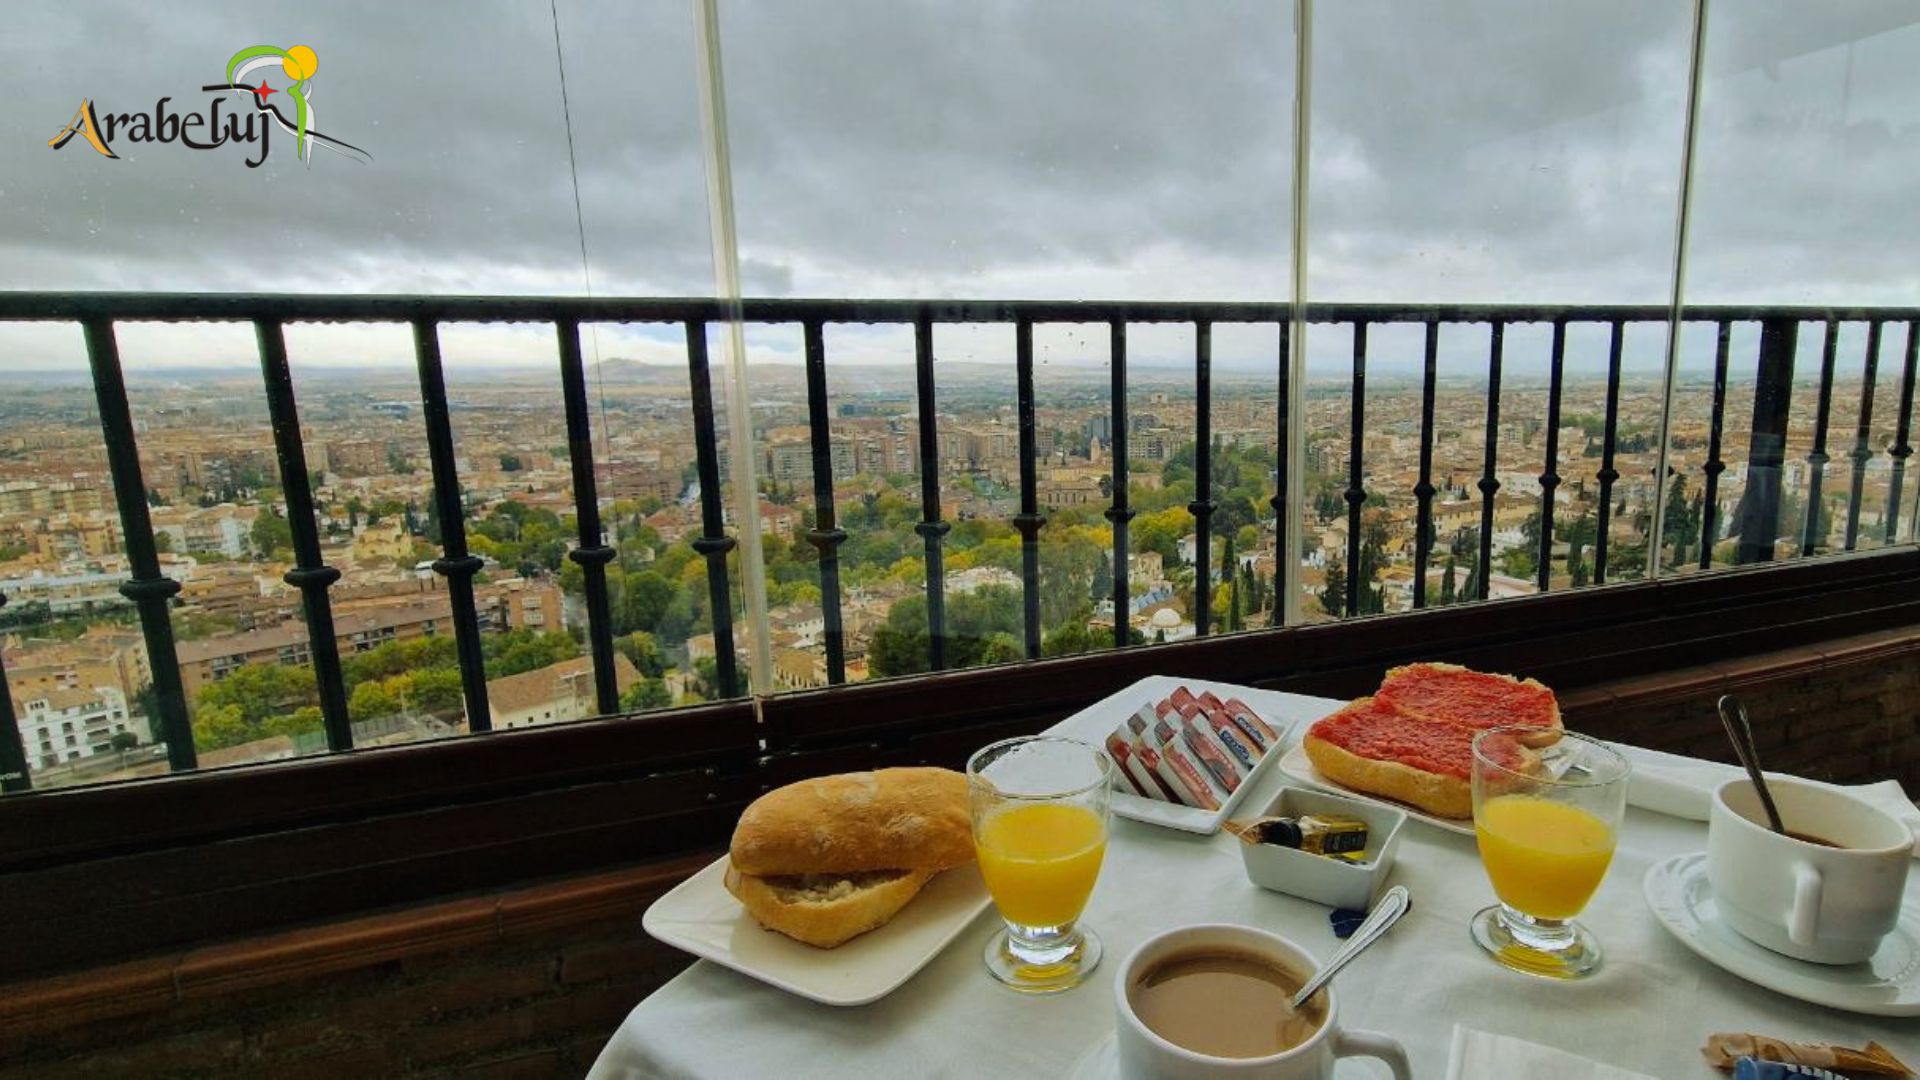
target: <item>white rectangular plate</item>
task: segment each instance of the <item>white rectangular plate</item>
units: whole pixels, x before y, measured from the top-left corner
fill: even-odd
[[[1209,811],[1138,796],[1117,788],[1112,797],[1112,812],[1131,819],[1198,834],[1213,834],[1280,756],[1292,730],[1341,708],[1344,702],[1258,689],[1228,683],[1168,676],[1150,676],[1062,720],[1048,731],[1098,745],[1141,706],[1155,704],[1183,685],[1196,695],[1210,690],[1222,700],[1237,697],[1253,708],[1280,736],[1279,743],[1262,757],[1247,780],[1230,795],[1219,811]]]
[[[1351,789],[1319,774],[1305,750],[1303,743],[1298,743],[1280,760],[1279,767],[1282,773],[1301,785],[1404,811],[1411,818],[1450,832],[1467,836],[1475,836],[1473,821],[1439,817],[1407,804]]]
[[[829,1005],[858,1007],[885,996],[913,976],[991,905],[976,865],[941,872],[887,924],[831,950],[814,948],[760,927],[723,886],[729,859],[723,856],[656,901],[643,916],[643,929],[658,940],[803,997]]]

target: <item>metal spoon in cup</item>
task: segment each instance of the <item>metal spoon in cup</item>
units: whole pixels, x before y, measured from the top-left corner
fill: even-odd
[[[1339,971],[1387,931],[1410,908],[1410,897],[1406,887],[1397,885],[1390,888],[1345,944],[1294,996],[1290,1004],[1294,1010],[1298,1010]]]
[[[1734,695],[1726,694],[1718,700],[1719,715],[1740,762],[1745,768],[1758,794],[1773,831],[1784,836],[1787,832],[1760,768],[1759,759],[1748,718],[1742,705]]]

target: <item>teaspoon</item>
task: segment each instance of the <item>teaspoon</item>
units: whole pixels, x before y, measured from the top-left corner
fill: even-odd
[[[1719,698],[1717,710],[1738,758],[1747,771],[1759,797],[1773,831],[1784,836],[1787,832],[1760,768],[1759,759],[1748,718],[1742,705],[1734,695],[1728,694]]]
[[[1290,1004],[1293,1009],[1298,1010],[1339,971],[1387,931],[1410,908],[1410,897],[1406,887],[1396,885],[1388,890],[1366,919],[1356,930],[1341,950],[1334,955],[1294,996]]]

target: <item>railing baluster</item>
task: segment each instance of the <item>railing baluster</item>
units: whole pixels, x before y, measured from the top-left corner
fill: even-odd
[[[1033,379],[1032,322],[1025,318],[1016,319],[1016,386],[1019,450],[1020,513],[1011,520],[1021,537],[1025,651],[1030,660],[1041,656],[1041,619],[1038,534],[1046,519],[1038,513],[1034,384]]]
[[[616,555],[615,548],[606,544],[599,511],[590,422],[578,319],[562,318],[555,323],[576,515],[577,545],[567,556],[582,569],[597,709],[603,715],[620,711],[620,699],[614,657],[606,568]]]
[[[1479,564],[1477,599],[1488,599],[1490,584],[1495,495],[1501,486],[1497,478],[1497,448],[1500,388],[1502,372],[1505,323],[1495,319],[1491,325],[1483,475],[1477,485],[1482,495],[1482,508],[1478,558]]]
[[[0,793],[10,793],[30,790],[31,782],[25,750],[21,742],[17,719],[5,671],[4,656],[0,654]],[[6,594],[0,594],[0,609],[4,609],[8,600]]]
[[[1867,463],[1873,455],[1870,445],[1871,421],[1876,387],[1883,322],[1874,319],[1869,325],[1855,444],[1852,452],[1853,468],[1845,536],[1845,551],[1854,551],[1857,545]]]
[[[1907,459],[1913,452],[1911,444],[1911,423],[1914,409],[1917,349],[1920,345],[1920,319],[1908,323],[1902,387],[1895,441],[1889,452],[1892,463],[1884,536],[1885,543],[1892,544],[1897,538]]]
[[[1288,577],[1285,560],[1298,558],[1295,541],[1288,533],[1288,475],[1290,448],[1288,426],[1291,360],[1290,355],[1291,322],[1278,322],[1277,389],[1277,438],[1275,458],[1275,495],[1268,501],[1275,514],[1275,559],[1270,626],[1284,625],[1287,606],[1283,592]]]
[[[1362,586],[1371,586],[1360,579],[1361,528],[1362,510],[1365,500],[1363,457],[1365,413],[1365,386],[1367,321],[1357,319],[1354,324],[1352,346],[1351,421],[1349,483],[1344,495],[1348,505],[1348,523],[1346,581],[1347,591],[1345,616],[1350,617],[1358,613]]]
[[[725,556],[736,547],[736,539],[725,534],[724,505],[719,476],[716,425],[714,414],[705,321],[690,320],[685,323],[696,450],[696,466],[701,489],[702,524],[703,534],[692,541],[691,547],[706,560],[715,650],[716,672],[722,697],[731,698],[740,694],[732,621],[731,594]],[[730,417],[731,424],[745,423],[745,417]]]
[[[1773,560],[1780,526],[1779,515],[1782,467],[1790,415],[1792,385],[1800,319],[1788,315],[1763,318],[1756,362],[1756,386],[1749,442],[1749,459],[1740,519],[1736,524],[1740,537],[1735,560],[1740,565]]]
[[[276,319],[260,319],[254,323],[296,565],[282,576],[285,582],[300,590],[308,632],[310,656],[329,750],[351,749],[352,735],[344,680],[328,590],[342,576],[338,569],[323,563],[311,488],[285,342],[284,324]]]
[[[1702,507],[1700,570],[1711,569],[1718,511],[1718,480],[1726,466],[1721,457],[1721,443],[1725,407],[1731,322],[1723,319],[1717,323],[1716,357],[1708,458],[1703,468],[1705,478]]]
[[[1211,444],[1211,322],[1202,320],[1195,323],[1196,402],[1195,407],[1195,497],[1188,507],[1195,520],[1195,622],[1197,635],[1204,636],[1211,632],[1211,521],[1215,506],[1212,487]]]
[[[1544,469],[1540,477],[1541,495],[1537,576],[1537,589],[1543,594],[1549,591],[1555,526],[1554,511],[1556,493],[1562,478],[1557,471],[1566,337],[1566,318],[1558,318],[1553,321],[1550,363],[1550,380]]]
[[[1413,605],[1415,609],[1423,609],[1427,603],[1427,574],[1431,559],[1434,536],[1432,505],[1436,490],[1432,482],[1432,473],[1434,412],[1437,376],[1438,319],[1430,319],[1425,323],[1419,467],[1419,480],[1414,489],[1416,499],[1415,536],[1415,571]]]
[[[952,526],[942,520],[939,487],[939,464],[932,326],[931,316],[923,312],[915,317],[916,390],[919,415],[919,464],[921,473],[922,519],[914,528],[923,539],[925,547],[927,613],[929,633],[929,666],[932,671],[946,670],[946,627],[944,607],[943,539]]]
[[[820,320],[809,320],[803,325],[816,525],[806,533],[808,542],[815,547],[818,557],[828,679],[830,686],[846,682],[843,619],[837,549],[847,538],[847,532],[837,527],[830,436],[823,325]]]
[[[1599,507],[1596,523],[1594,585],[1605,584],[1610,535],[1613,486],[1619,475],[1615,467],[1619,391],[1621,378],[1624,323],[1615,319],[1611,324],[1602,465],[1597,475],[1599,486]]]
[[[1104,516],[1112,525],[1114,629],[1115,648],[1124,647],[1130,643],[1129,523],[1135,515],[1129,505],[1128,476],[1126,345],[1126,322],[1115,319],[1110,325],[1111,386],[1110,391],[1110,442],[1112,450],[1111,503]]]
[[[440,525],[443,556],[433,562],[433,569],[445,577],[453,620],[469,731],[490,731],[491,721],[484,657],[473,590],[473,579],[485,563],[468,552],[465,530],[465,510],[455,458],[455,452],[436,321],[420,317],[412,322],[432,478]]]
[[[1812,556],[1825,540],[1829,530],[1817,527],[1822,523],[1824,470],[1829,460],[1827,450],[1834,371],[1836,363],[1839,322],[1830,319],[1826,321],[1813,445],[1807,459],[1810,465],[1806,515],[1803,524],[1800,546],[1800,557]]]
[[[166,740],[170,768],[176,771],[195,769],[197,756],[169,615],[170,598],[180,591],[180,583],[161,574],[123,374],[112,319],[88,318],[82,322],[95,390],[101,425],[130,572],[129,580],[118,587],[121,594],[134,602],[140,614],[156,701],[160,714],[157,733]]]

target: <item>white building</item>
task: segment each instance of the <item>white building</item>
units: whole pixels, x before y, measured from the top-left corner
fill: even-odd
[[[110,751],[115,734],[132,733],[137,742],[151,741],[145,723],[129,716],[125,697],[118,688],[101,686],[90,689],[52,689],[24,699],[19,725],[24,750],[30,762],[42,769]]]

